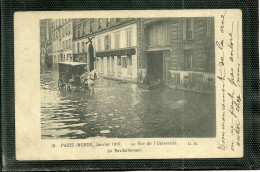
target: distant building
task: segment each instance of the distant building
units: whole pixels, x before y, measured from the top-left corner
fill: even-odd
[[[45,49],[47,38],[47,21],[46,19],[44,20],[40,20],[40,64],[43,68],[45,65],[45,59],[46,49]]]
[[[51,31],[51,20],[49,19],[42,19],[44,20],[40,20],[40,54],[40,62],[42,67],[49,67],[51,66],[51,62],[52,56],[51,58],[52,52],[51,44],[52,46],[51,34],[50,29]]]
[[[52,50],[53,66],[56,67],[57,67],[59,62],[64,62],[73,61],[72,56],[72,48],[73,28],[73,24],[72,19],[55,19],[53,20],[52,21],[52,28],[51,32],[52,42]]]
[[[163,19],[159,18],[147,19],[141,19],[138,23],[138,82],[141,83],[162,82],[169,87],[183,89],[205,92],[212,90],[215,85],[215,62],[214,39],[214,18],[171,18]]]
[[[73,34],[73,61],[80,62],[88,63],[89,64],[88,56],[89,56],[88,52],[88,48],[86,44],[87,40],[88,40],[86,36],[90,34],[88,24],[88,19],[74,19]]]

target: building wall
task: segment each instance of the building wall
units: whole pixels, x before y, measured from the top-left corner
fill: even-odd
[[[52,59],[53,65],[54,67],[58,67],[58,63],[61,62],[72,61],[72,49],[73,29],[73,21],[70,19],[53,19],[51,23],[52,27],[51,28],[52,48]]]
[[[87,39],[86,35],[90,33],[90,29],[89,20],[87,19],[78,19],[75,23],[73,27],[73,49],[73,61],[82,62],[87,63],[87,70],[89,70],[88,49],[88,47],[86,43],[88,39]]]
[[[103,52],[113,51],[124,50],[128,48],[134,48],[137,52],[137,24],[135,23],[111,30],[95,35],[94,42],[94,48],[96,53]],[[108,55],[104,55],[104,57],[96,57],[96,67],[97,71],[104,75],[132,81],[137,81],[137,53],[136,53],[130,57],[126,55],[112,55],[114,56]],[[131,40],[127,44],[127,32]],[[109,47],[106,47],[106,42],[107,38],[109,43]],[[130,30],[131,34],[129,34]]]
[[[154,26],[157,27],[157,31],[161,29],[165,26],[161,19],[145,19],[140,21],[138,25],[138,33],[139,37],[138,46],[143,49],[138,51],[139,57],[139,73],[138,75],[140,84],[144,82],[149,79],[149,67],[147,67],[148,61],[152,60],[147,51],[151,51],[155,53],[160,51],[163,52],[163,61],[164,83],[168,86],[174,88],[192,90],[202,92],[210,91],[214,89],[215,81],[214,82],[215,74],[214,39],[214,18],[174,18],[172,19],[167,19],[166,23],[168,23],[168,38],[170,38],[169,42],[163,43],[166,37],[160,31],[157,33],[149,34]],[[150,46],[154,44],[154,48]]]
[[[191,38],[187,38],[187,32],[185,33],[187,26],[187,19],[176,19],[172,21],[172,28],[173,32],[172,37],[173,42],[171,47],[172,49],[172,58],[168,76],[169,86],[172,87],[182,89],[192,90],[200,92],[206,92],[214,90],[215,84],[215,73],[214,40],[214,22],[213,18],[190,18],[192,27],[192,34]],[[187,56],[190,56],[191,62],[187,64]]]

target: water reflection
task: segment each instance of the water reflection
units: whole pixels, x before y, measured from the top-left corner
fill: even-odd
[[[135,137],[215,137],[215,103],[213,95],[204,95],[196,93],[169,89],[164,87],[147,91],[140,88],[134,83],[124,83],[103,79],[96,80],[95,91],[93,97],[84,92],[74,92],[68,93],[58,91],[57,85],[58,75],[57,70],[50,73],[45,73],[41,74],[41,118],[42,138],[73,138],[78,139],[92,137],[116,137],[120,138]]]

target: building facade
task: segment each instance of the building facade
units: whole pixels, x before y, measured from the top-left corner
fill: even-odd
[[[138,45],[139,49],[138,54],[138,82],[141,83],[162,82],[166,85],[173,88],[192,90],[200,92],[205,92],[213,90],[215,85],[215,62],[214,39],[214,18],[170,18],[168,19],[141,19],[138,23]]]
[[[136,53],[138,48],[137,45],[137,19],[117,18],[100,18],[98,19],[94,19],[91,23],[93,27],[94,44],[95,56],[95,66],[97,71],[102,75],[108,77],[137,82],[137,60],[138,58]]]
[[[90,63],[88,61],[87,44],[86,46],[87,39],[87,35],[91,34],[87,31],[87,27],[86,23],[88,22],[88,19],[75,19],[74,25],[73,28],[73,61],[86,63]]]
[[[51,27],[51,20],[49,19],[43,19],[45,20],[40,20],[40,51],[40,63],[42,67],[47,67],[49,68],[51,66],[52,50],[51,46],[52,44],[51,31],[50,33]]]
[[[72,54],[72,48],[73,28],[73,20],[71,19],[55,19],[53,20],[52,21],[52,27],[51,31],[52,43],[52,62],[54,67],[58,67],[58,63],[60,62],[64,62],[73,61]]]
[[[93,18],[71,19],[59,19],[51,20],[51,24],[50,35],[46,34],[48,31],[48,22],[42,19],[41,28],[41,63],[45,63],[45,58],[51,54],[51,57],[53,66],[57,66],[58,62],[74,61],[87,63],[87,70],[91,72],[94,68],[101,75],[112,78],[137,82],[142,84],[161,83],[169,87],[177,89],[193,90],[200,92],[207,92],[215,89],[215,67],[214,24],[214,18],[210,17],[205,17],[201,18]]]

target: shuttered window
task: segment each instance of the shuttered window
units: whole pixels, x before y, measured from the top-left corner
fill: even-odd
[[[183,40],[187,40],[195,38],[194,37],[194,19],[192,18],[187,18],[183,20]]]
[[[85,52],[85,45],[84,44],[86,43],[82,42],[82,52]]]
[[[75,44],[74,42],[73,45],[73,53],[76,53]]]
[[[112,36],[109,35],[105,36],[104,43],[105,50],[107,50],[111,49],[111,37]]]
[[[81,52],[80,51],[80,45],[81,44],[77,43],[77,53]]]
[[[132,29],[128,29],[127,31],[126,29],[126,42],[127,40],[126,45],[127,47],[132,46]]]
[[[98,39],[98,51],[101,51],[101,39]]]
[[[115,35],[115,49],[119,48],[120,46],[120,32],[116,32]]]

